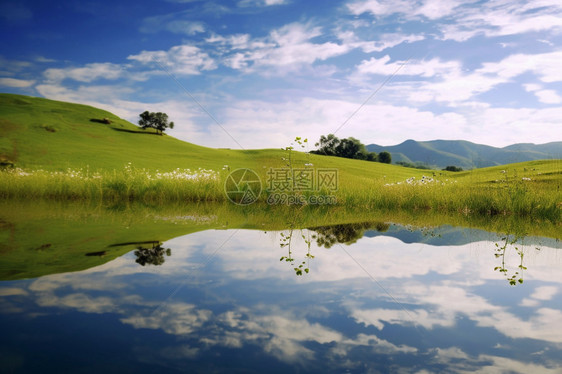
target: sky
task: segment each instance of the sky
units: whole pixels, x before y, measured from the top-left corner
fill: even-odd
[[[516,143],[544,143],[562,140],[562,2],[558,0],[374,0],[324,1],[270,0],[214,0],[106,1],[70,0],[49,2],[28,0],[14,1],[0,0],[0,91],[94,105],[135,123],[143,110],[166,112],[176,126],[167,133],[180,139],[205,146],[238,149],[287,147],[296,137],[308,138],[312,146],[321,136],[332,133],[341,138],[353,136],[365,144],[395,145],[407,140],[459,139],[500,147]]]

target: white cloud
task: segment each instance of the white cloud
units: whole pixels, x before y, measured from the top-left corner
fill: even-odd
[[[562,51],[537,54],[515,54],[507,57],[498,62],[489,62],[483,63],[482,68],[475,70],[477,74],[491,75],[506,79],[512,78],[527,72],[531,72],[537,75],[541,81],[549,83],[562,81],[562,69],[559,68],[562,60]]]
[[[543,286],[541,287],[537,287],[534,291],[531,297],[538,300],[545,301],[552,300],[553,297],[559,292],[557,287],[553,286]]]
[[[0,86],[6,87],[19,88],[24,88],[29,87],[35,84],[35,80],[27,80],[12,78],[0,78]]]
[[[0,297],[3,296],[26,295],[28,295],[28,292],[25,290],[21,288],[11,287],[3,287],[5,288],[0,288]]]
[[[284,26],[282,28],[272,31],[270,35],[270,41],[274,43],[274,47],[261,49],[254,52],[250,55],[250,59],[254,62],[254,65],[271,65],[275,66],[292,65],[301,63],[310,64],[318,60],[323,60],[343,54],[349,51],[347,47],[330,42],[318,44],[309,41],[322,34],[319,27],[311,27],[297,23]]]
[[[493,374],[510,373],[531,373],[552,374],[556,374],[560,372],[561,368],[559,365],[553,364],[547,364],[543,365],[536,363],[528,363],[505,357],[488,355],[479,355],[478,359],[482,364],[480,368],[473,368],[469,373]]]
[[[400,353],[407,353],[414,354],[418,352],[417,348],[405,345],[404,344],[396,345],[386,340],[380,338],[374,335],[369,335],[361,333],[354,339],[349,339],[338,343],[334,349],[334,352],[340,356],[347,356],[347,352],[353,347],[360,346],[372,347],[372,351],[378,354],[385,354],[390,355]]]
[[[135,61],[145,65],[157,66],[162,65],[168,69],[173,73],[183,75],[199,75],[203,71],[213,70],[217,67],[215,61],[206,53],[196,46],[188,45],[179,45],[171,48],[167,51],[143,51],[136,55],[131,55],[126,58]]]
[[[181,18],[186,16],[183,12],[148,17],[143,20],[141,25],[139,31],[143,33],[156,33],[164,30],[167,31],[178,34],[183,34],[191,36],[196,34],[205,32],[206,30],[205,24],[199,21],[193,21]]]
[[[541,90],[539,91],[535,91],[534,93],[537,97],[540,102],[548,104],[557,104],[562,103],[562,98],[556,91],[552,90]]]
[[[109,85],[98,85],[80,86],[76,89],[70,89],[60,84],[52,83],[36,85],[37,92],[45,97],[50,99],[87,104],[95,106],[101,106],[110,101],[117,100],[126,95],[135,91],[131,88],[123,87],[117,87]]]
[[[0,70],[0,74],[7,76],[13,77],[18,73],[29,69],[33,67],[32,63],[28,61],[15,60],[7,59],[0,55],[0,66],[2,70]]]
[[[386,0],[363,0],[346,5],[352,14],[358,15],[369,12],[375,16],[384,16],[399,13],[409,13],[413,11],[414,3],[410,0],[400,0],[396,1]]]
[[[348,5],[348,8],[352,14],[359,15],[365,13],[370,13],[375,16],[386,16],[394,14],[403,14],[409,17],[423,16],[432,20],[441,18],[453,14],[455,9],[464,4],[474,3],[476,0],[450,0],[446,1],[438,0],[426,0],[422,1],[416,0],[361,0]]]
[[[546,301],[550,300],[559,292],[557,287],[553,286],[542,286],[536,288],[529,298],[523,299],[519,305],[529,307],[536,307],[540,305],[542,301]]]
[[[562,114],[562,107],[544,108],[543,109],[525,108],[516,109],[510,108],[489,108],[469,116],[469,121],[479,121],[479,126],[474,127],[474,131],[482,131],[481,137],[476,134],[470,134],[478,141],[486,142],[501,140],[500,144],[506,145],[516,143],[522,139],[532,139],[537,143],[554,141],[552,135],[558,133]]]
[[[488,91],[500,84],[506,82],[506,79],[495,77],[487,77],[480,74],[473,74],[451,73],[434,82],[413,83],[409,85],[396,85],[412,103],[418,103],[442,102],[446,103],[458,103],[471,100],[477,95]]]
[[[175,20],[168,23],[166,27],[171,32],[184,34],[189,35],[194,35],[198,33],[201,33],[205,31],[205,27],[203,23],[199,22],[180,20]]]
[[[160,329],[170,334],[179,335],[187,335],[197,330],[206,322],[210,320],[213,314],[210,310],[198,309],[196,305],[178,302],[173,303],[169,303],[153,312],[147,314],[145,310],[143,313],[136,313],[125,317],[120,320],[124,323],[131,325],[136,328]]]
[[[415,43],[413,42],[424,40],[425,36],[422,35],[393,33],[385,34],[381,35],[378,40],[361,40],[352,30],[339,31],[336,36],[346,45],[352,49],[358,48],[362,49],[365,53],[379,52],[389,48],[394,47],[403,43]]]
[[[463,7],[454,17],[456,22],[440,26],[445,40],[450,39],[458,41],[464,41],[480,34],[490,37],[520,34],[540,31],[559,32],[562,28],[562,4],[557,0],[541,0],[531,1],[521,0],[515,1],[491,0],[474,7]]]
[[[483,373],[490,374],[513,373],[537,373],[552,374],[556,373],[560,370],[560,366],[550,362],[542,364],[530,363],[520,361],[510,358],[485,354],[481,354],[477,356],[469,355],[456,346],[449,348],[435,348],[436,356],[431,360],[439,365],[447,368],[447,372],[456,373]],[[422,371],[418,374],[424,374],[429,372]]]
[[[519,305],[527,307],[536,307],[540,305],[540,302],[537,300],[528,298],[524,298]]]
[[[552,31],[557,32],[562,30],[562,6],[558,0],[538,0],[534,1],[520,0],[516,1],[494,0],[483,2],[478,2],[474,0],[456,0],[452,1],[430,0],[401,0],[397,1],[387,0],[363,0],[350,3],[347,7],[351,13],[357,15],[369,13],[376,17],[382,17],[401,13],[406,21],[422,17],[432,20],[443,21],[437,24],[442,33],[442,38],[460,41],[464,41],[480,34],[488,36],[501,36],[540,31]]]
[[[47,58],[43,56],[39,56],[35,58],[35,61],[41,63],[49,63],[56,62],[57,60],[49,58]]]
[[[443,76],[445,75],[449,76],[453,74],[461,71],[461,64],[456,61],[448,61],[444,62],[436,58],[426,61],[400,61],[390,62],[391,58],[388,54],[378,59],[374,56],[371,59],[362,61],[357,67],[358,74],[368,74],[391,75],[395,73],[398,75],[415,75],[425,77]]]
[[[283,74],[289,72],[297,71],[304,65],[311,65],[318,61],[324,61],[330,58],[342,55],[348,52],[352,47],[347,45],[330,42],[318,43],[313,42],[314,38],[322,35],[321,28],[298,23],[293,23],[272,31],[267,37],[251,40],[246,34],[227,37],[215,36],[207,39],[208,42],[229,46],[231,51],[236,51],[234,55],[226,54],[223,58],[223,63],[234,69],[240,69],[247,72],[255,71],[266,72],[270,74]]]
[[[441,0],[425,0],[422,6],[418,8],[415,12],[415,14],[419,14],[424,16],[430,19],[438,19],[450,15],[454,12],[455,8],[462,4],[468,2],[465,0],[449,0],[445,1]]]
[[[216,44],[220,45],[224,52],[240,50],[247,49],[253,49],[270,48],[275,46],[274,43],[265,41],[265,39],[251,39],[251,34],[237,34],[225,36],[214,34],[205,40],[208,43]]]
[[[380,330],[384,329],[384,323],[393,324],[418,324],[429,329],[436,326],[451,327],[454,323],[454,316],[449,313],[445,318],[445,315],[440,313],[430,313],[426,310],[422,309],[416,310],[410,310],[407,312],[403,310],[391,309],[382,309],[356,309],[351,311],[351,315],[357,322],[365,324],[367,326],[373,326]]]
[[[45,307],[60,307],[73,309],[88,313],[104,313],[115,312],[119,310],[112,298],[104,296],[94,297],[84,293],[79,293],[71,294],[61,297],[56,296],[54,293],[44,293],[39,295],[36,301],[38,305]]]
[[[46,70],[43,74],[46,79],[50,82],[60,82],[66,79],[70,79],[81,82],[91,82],[100,79],[115,80],[123,77],[125,71],[122,65],[110,63],[91,63],[82,67],[62,68],[51,68]]]
[[[289,0],[242,0],[238,2],[238,6],[241,7],[262,6],[268,6],[283,5],[289,3]]]
[[[562,81],[562,74],[558,66],[562,58],[562,53],[558,52],[539,54],[516,54],[508,56],[497,62],[483,62],[482,67],[471,71],[466,71],[459,61],[442,61],[436,58],[426,61],[398,61],[390,62],[391,58],[387,55],[380,58],[373,57],[360,63],[349,79],[357,85],[364,86],[372,83],[369,76],[374,74],[389,76],[395,73],[399,76],[412,75],[427,79],[408,82],[399,82],[388,85],[385,89],[392,92],[395,97],[406,98],[413,104],[422,104],[436,102],[442,102],[454,107],[466,102],[473,101],[477,95],[488,92],[502,84],[514,81],[518,77],[529,72],[534,74],[542,81],[546,83]],[[539,90],[536,83],[524,84],[525,90],[534,92],[541,102],[552,104],[560,103],[560,94],[553,90]]]

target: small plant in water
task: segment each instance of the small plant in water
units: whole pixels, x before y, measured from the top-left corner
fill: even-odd
[[[304,273],[308,274],[310,270],[310,265],[309,263],[310,259],[314,259],[314,255],[312,255],[311,250],[311,241],[310,231],[307,236],[301,232],[301,237],[307,246],[307,252],[305,255],[305,260],[301,262],[297,265],[293,256],[292,251],[292,242],[293,238],[294,230],[291,225],[288,234],[281,233],[280,246],[282,248],[287,248],[288,252],[286,256],[282,256],[279,261],[283,262],[284,261],[290,263],[297,276],[302,276],[304,271]]]
[[[524,254],[523,249],[519,246],[515,246],[518,240],[517,236],[512,239],[510,239],[507,235],[501,239],[504,244],[495,243],[495,258],[501,258],[501,265],[494,268],[494,271],[498,271],[501,273],[503,273],[510,285],[522,284],[524,280],[521,273],[527,269],[523,264],[523,260]],[[505,259],[506,254],[508,246],[513,246],[517,253],[520,259],[520,262],[518,266],[519,270],[514,272],[510,277],[508,274],[508,269],[506,268]]]

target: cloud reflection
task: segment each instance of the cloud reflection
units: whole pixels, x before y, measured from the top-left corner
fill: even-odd
[[[83,272],[52,275],[29,281],[18,281],[0,289],[0,302],[20,313],[26,310],[26,304],[17,304],[21,298],[32,301],[35,307],[27,306],[29,317],[56,308],[62,311],[115,315],[120,322],[137,330],[159,331],[176,339],[158,349],[161,360],[198,360],[218,349],[243,350],[252,349],[290,365],[297,365],[305,371],[313,364],[319,367],[363,369],[380,365],[379,357],[405,356],[430,371],[467,372],[513,371],[518,372],[554,372],[561,369],[562,362],[551,357],[559,354],[562,341],[562,314],[560,310],[561,268],[551,261],[557,249],[545,247],[538,253],[527,247],[529,262],[525,284],[516,290],[508,286],[500,274],[494,271],[493,243],[485,241],[458,246],[434,246],[418,243],[406,244],[397,239],[382,236],[361,238],[347,249],[353,260],[336,245],[329,249],[312,247],[315,258],[310,262],[311,272],[299,278],[278,259],[284,250],[278,246],[278,233],[265,233],[258,231],[239,231],[214,257],[210,257],[231,233],[226,231],[206,231],[165,242],[175,253],[160,267],[139,267],[131,253],[109,263]],[[484,333],[496,337],[479,347],[456,338],[470,330],[470,334]],[[517,357],[530,339],[542,347],[531,360]],[[294,256],[306,254],[306,243],[295,240]],[[359,366],[358,357],[367,360]]]

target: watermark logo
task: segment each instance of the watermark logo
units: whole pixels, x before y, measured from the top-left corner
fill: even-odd
[[[227,198],[233,203],[239,205],[248,205],[253,203],[258,199],[262,189],[262,184],[258,175],[252,169],[236,169],[227,176],[224,187]]]
[[[338,190],[338,169],[290,168],[270,168],[267,173],[267,190],[269,194],[266,202],[271,205],[333,205],[337,203],[336,196],[325,194]]]
[[[290,168],[269,168],[266,174],[266,188],[268,196],[266,202],[270,205],[337,205],[337,198],[330,193],[337,191],[339,186],[338,169]],[[238,205],[248,205],[257,201],[262,190],[261,179],[252,169],[237,169],[229,174],[225,182],[225,193],[230,201]]]
[[[338,169],[329,169],[295,168],[291,169],[287,168],[270,168],[267,173],[267,183],[269,191],[280,192],[309,192],[325,190],[332,191],[337,191],[338,187]]]

